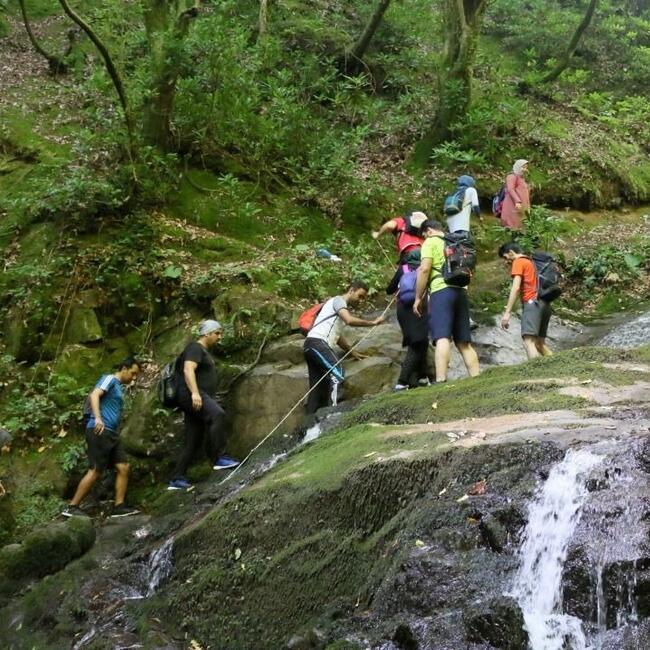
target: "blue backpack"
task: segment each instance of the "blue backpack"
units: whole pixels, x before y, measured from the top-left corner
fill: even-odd
[[[403,304],[407,306],[414,304],[416,296],[417,270],[410,270],[409,266],[405,264],[402,268],[403,273],[399,281],[398,288],[398,300]]]
[[[446,216],[454,216],[462,211],[466,187],[463,187],[447,197],[444,203],[444,212]]]

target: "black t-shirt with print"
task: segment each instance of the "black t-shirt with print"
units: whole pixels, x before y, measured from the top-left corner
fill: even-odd
[[[183,374],[184,364],[185,361],[191,361],[198,364],[195,371],[197,383],[200,391],[204,391],[209,395],[214,396],[218,389],[217,373],[215,363],[209,352],[200,343],[193,341],[186,347],[181,356],[177,367],[177,371],[181,378],[179,386],[191,392],[185,381]]]

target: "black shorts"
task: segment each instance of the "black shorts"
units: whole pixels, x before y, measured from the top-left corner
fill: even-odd
[[[105,430],[100,436],[91,428],[86,428],[85,433],[88,459],[90,468],[98,471],[102,471],[113,467],[118,464],[128,463],[128,459],[120,441],[119,436],[112,432]]]
[[[469,304],[466,289],[454,287],[447,287],[429,294],[429,322],[431,339],[434,343],[440,338],[452,339],[456,343],[471,343],[470,319]]]
[[[552,312],[550,305],[542,300],[533,300],[522,304],[521,329],[521,335],[545,338],[547,334],[550,319]]]

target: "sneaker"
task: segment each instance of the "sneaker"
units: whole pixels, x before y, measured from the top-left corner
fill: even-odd
[[[396,392],[407,390],[409,389],[409,386],[407,385],[401,384],[399,383],[395,385],[394,390]]]
[[[427,387],[431,385],[431,384],[430,380],[426,377],[422,378],[419,378],[417,384],[418,382],[418,386],[423,387]]]
[[[82,510],[79,506],[72,505],[68,505],[61,513],[62,516],[67,517],[80,517],[89,518],[89,515]]]
[[[115,506],[111,515],[109,516],[112,518],[125,517],[134,515],[139,513],[140,511],[124,503]]]
[[[230,469],[236,467],[240,464],[239,461],[231,457],[225,455],[221,455],[217,460],[213,468],[215,470]]]
[[[171,491],[172,490],[188,490],[193,487],[191,483],[184,478],[178,478],[170,481],[168,485],[167,490]]]

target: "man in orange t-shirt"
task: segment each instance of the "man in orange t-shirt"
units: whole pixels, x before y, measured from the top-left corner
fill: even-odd
[[[549,323],[552,312],[550,304],[538,298],[538,279],[534,261],[523,254],[523,250],[519,244],[512,242],[501,246],[498,253],[511,268],[512,284],[508,302],[500,324],[503,329],[508,329],[512,309],[519,296],[522,304],[521,327],[521,332],[524,348],[529,359],[541,356],[547,356],[552,354],[545,341]]]

